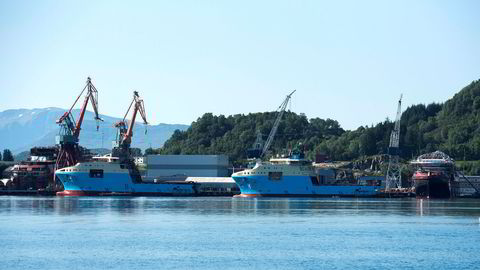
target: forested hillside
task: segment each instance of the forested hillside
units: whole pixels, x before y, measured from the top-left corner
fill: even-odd
[[[459,92],[451,99],[442,104],[433,103],[428,105],[420,104],[409,107],[403,113],[401,119],[401,134],[400,143],[402,159],[409,160],[420,154],[437,150],[441,150],[457,160],[480,160],[480,81],[474,81]],[[270,154],[281,153],[290,146],[302,143],[309,158],[313,158],[316,153],[326,154],[333,160],[351,160],[366,156],[387,153],[390,133],[393,127],[393,120],[388,119],[371,127],[360,127],[356,130],[348,131],[343,130],[337,121],[330,119],[308,118],[304,115],[286,111],[270,150]],[[240,114],[226,117],[222,115],[218,116],[207,113],[200,117],[185,131],[176,131],[163,147],[153,151],[164,154],[227,154],[235,164],[246,158],[246,150],[251,147],[256,138],[257,132],[261,132],[263,139],[267,138],[276,116],[275,112],[245,114]]]
[[[175,131],[171,138],[165,144],[163,148],[156,151],[163,154],[225,154],[229,155],[232,161],[238,161],[246,158],[246,150],[251,147],[256,138],[257,132],[261,132],[266,140],[275,119],[276,113],[272,112],[264,113],[253,113],[246,115],[235,115],[226,117],[222,115],[216,117],[210,113],[205,114],[191,125],[189,129],[185,131]],[[292,112],[286,112],[280,125],[271,147],[272,153],[278,153],[284,151],[288,145],[292,145],[301,142],[306,146],[306,150],[313,153],[315,146],[329,138],[334,138],[339,136],[345,132],[336,121],[330,119],[324,120],[316,118],[308,120],[305,115],[299,115]]]

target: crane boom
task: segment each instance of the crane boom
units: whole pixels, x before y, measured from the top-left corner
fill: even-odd
[[[98,108],[98,92],[92,83],[90,77],[88,77],[86,85],[82,90],[69,110],[64,113],[56,122],[56,123],[60,125],[60,133],[56,137],[56,143],[58,146],[58,153],[55,166],[55,170],[74,165],[84,157],[78,143],[81,129],[81,127],[89,100],[91,101],[95,114],[95,120],[97,120],[97,131],[98,129],[98,121],[104,121],[99,117]],[[73,118],[72,111],[78,101],[85,91],[87,89],[87,93],[81,109],[78,121]]]
[[[112,149],[112,157],[117,157],[119,162],[125,166],[128,170],[131,178],[136,182],[142,182],[142,178],[140,173],[133,159],[132,152],[130,147],[133,134],[133,129],[138,112],[141,116],[145,125],[148,124],[145,111],[144,102],[139,96],[138,92],[134,91],[132,100],[123,119],[115,124],[115,127],[118,128],[117,136]],[[127,129],[127,123],[126,118],[128,114],[133,106],[133,111],[131,119]]]
[[[98,129],[98,121],[104,121],[99,117],[98,106],[98,92],[92,82],[90,77],[87,78],[87,83],[73,104],[68,111],[63,114],[56,122],[57,124],[62,125],[65,130],[65,134],[73,135],[74,139],[78,141],[79,136],[84,117],[89,100],[90,100],[95,113],[95,117],[94,118],[97,122],[97,131]],[[77,122],[73,119],[72,112],[74,107],[87,88],[87,93],[83,104],[81,109],[79,118]]]
[[[133,135],[133,128],[135,121],[137,113],[139,111],[145,125],[149,124],[148,123],[146,119],[146,116],[144,104],[143,100],[141,99],[140,98],[137,91],[134,91],[134,97],[132,102],[134,102],[134,109],[131,122],[130,123],[127,132],[124,137],[124,141],[126,140],[130,140]]]
[[[74,136],[78,137],[80,133],[81,127],[88,103],[89,99],[91,102],[92,106],[94,110],[95,116],[94,118],[97,122],[97,131],[99,127],[98,125],[98,121],[102,121],[103,120],[99,117],[98,106],[98,92],[94,85],[91,83],[91,79],[89,77],[87,80],[87,85],[88,89],[87,94],[86,96],[80,112],[80,116],[76,124],[75,129]]]
[[[130,150],[131,139],[133,135],[133,129],[138,111],[143,119],[144,124],[148,124],[146,117],[145,109],[143,100],[139,96],[138,92],[134,91],[133,99],[123,119],[115,124],[118,129],[116,141],[114,141],[114,146],[112,150],[112,156],[118,158],[120,163],[124,164],[129,171],[130,176],[137,182],[141,182],[142,178],[139,171],[134,162],[132,155],[131,148]],[[131,108],[133,107],[133,111],[131,119],[127,129],[127,123],[126,118]]]
[[[288,95],[282,103],[277,110],[278,113],[273,126],[271,130],[267,140],[263,148],[262,152],[260,156],[262,157],[265,155],[273,141],[274,137],[276,133],[281,120],[290,99],[293,94],[296,90],[294,90]]]
[[[401,110],[401,106],[402,96],[401,94],[398,102],[397,113],[395,121],[394,128],[391,133],[389,147],[388,151],[389,161],[387,169],[386,178],[386,190],[396,189],[401,187],[402,183],[401,176],[402,178],[401,171],[402,169],[400,165],[399,156],[399,146],[400,130]]]
[[[399,147],[400,127],[401,107],[401,102],[403,94],[401,94],[398,103],[398,105],[396,118],[394,128],[391,134],[390,138],[390,142],[389,147],[397,148]]]
[[[148,123],[146,117],[145,109],[143,100],[139,96],[138,92],[134,91],[133,99],[128,108],[123,120],[115,124],[115,127],[119,128],[119,135],[117,139],[118,140],[117,145],[122,146],[128,148],[130,145],[133,134],[133,129],[138,111],[142,118],[145,125],[149,124]],[[127,123],[126,118],[128,114],[132,107],[133,105],[133,111],[132,118],[127,129]]]

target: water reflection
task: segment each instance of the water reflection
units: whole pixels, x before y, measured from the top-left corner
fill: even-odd
[[[241,198],[219,197],[196,197],[192,198],[174,197],[159,197],[155,198],[147,197],[26,197],[4,196],[0,198],[0,215],[11,214],[56,215],[93,215],[106,212],[122,215],[140,215],[144,213],[151,213],[160,212],[174,214],[205,215],[273,215],[277,216],[288,215],[317,215],[321,216],[336,215],[367,215],[434,216],[438,215],[451,216],[480,216],[480,200],[467,199],[463,200],[425,200],[408,198],[400,199],[356,199],[334,198],[312,199],[288,198]]]

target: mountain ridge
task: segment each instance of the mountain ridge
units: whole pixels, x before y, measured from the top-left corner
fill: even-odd
[[[9,109],[0,112],[0,149],[11,149],[14,154],[29,150],[32,146],[51,146],[55,144],[55,137],[61,128],[54,122],[67,110],[55,107],[46,107],[48,108],[21,109]],[[102,114],[100,116],[105,122],[99,122],[99,132],[96,131],[96,121],[93,119],[94,113],[87,110],[85,116],[80,135],[80,145],[89,148],[111,148],[111,141],[115,140],[116,130],[112,125],[122,119]],[[148,133],[143,136],[145,126],[136,121],[133,132],[132,147],[137,147],[143,150],[150,147],[161,147],[165,141],[172,135],[175,130],[185,130],[189,125],[160,123],[160,124],[147,126]],[[80,109],[74,109],[72,113],[77,120]]]

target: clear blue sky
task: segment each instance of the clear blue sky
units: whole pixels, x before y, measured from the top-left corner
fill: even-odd
[[[178,123],[189,124],[206,112],[225,115],[275,110],[290,91],[295,89],[291,109],[310,117],[331,118],[339,121],[343,128],[353,129],[395,117],[397,98],[404,93],[404,107],[414,104],[445,101],[470,82],[480,78],[480,1],[217,1],[15,1],[1,0],[0,5],[0,111],[15,108],[69,107],[83,86],[87,76],[91,76],[99,92],[100,113],[120,117],[127,109],[134,89],[144,98],[150,123]]]

